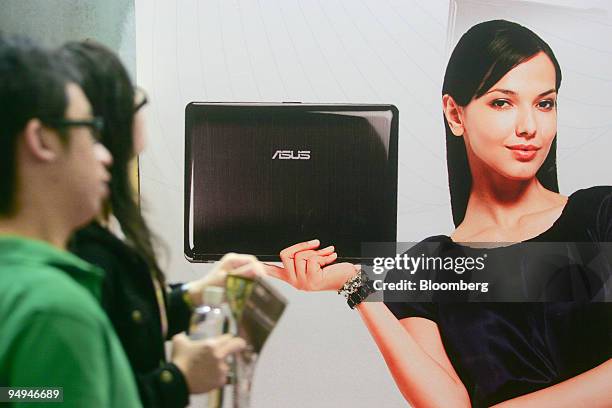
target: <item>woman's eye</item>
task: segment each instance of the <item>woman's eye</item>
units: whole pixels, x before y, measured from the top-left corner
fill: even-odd
[[[553,100],[545,100],[538,102],[537,107],[544,110],[552,110],[555,106],[555,101]]]
[[[491,106],[498,109],[505,108],[509,106],[510,106],[510,104],[507,100],[501,99],[496,99],[491,102]]]

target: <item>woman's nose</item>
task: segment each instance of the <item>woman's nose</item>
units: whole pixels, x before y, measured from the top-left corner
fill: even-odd
[[[99,143],[94,146],[95,150],[96,157],[100,163],[102,163],[105,167],[109,167],[112,165],[113,159],[111,154],[108,150],[103,144]]]
[[[537,125],[535,115],[533,109],[525,107],[520,109],[519,112],[516,125],[516,135],[520,137],[531,138],[535,136],[537,129]]]

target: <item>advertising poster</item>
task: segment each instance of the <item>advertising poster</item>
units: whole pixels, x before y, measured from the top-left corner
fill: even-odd
[[[431,236],[445,236],[450,240],[479,242],[523,240],[546,234],[547,240],[574,241],[585,235],[602,242],[612,239],[612,213],[606,213],[604,189],[574,194],[577,190],[612,185],[609,156],[612,149],[612,28],[612,3],[601,0],[381,0],[284,1],[266,0],[187,0],[183,1],[135,0],[136,83],[148,92],[150,105],[147,111],[148,147],[139,160],[141,200],[148,222],[167,248],[161,261],[169,281],[190,281],[209,272],[212,264],[195,261],[185,250],[189,245],[189,194],[199,172],[189,172],[186,132],[188,108],[198,103],[239,103],[388,106],[397,121],[396,206],[388,204],[380,176],[367,200],[381,203],[369,221],[387,221],[396,207],[396,242],[417,243]],[[610,361],[610,304],[569,315],[532,312],[543,298],[506,299],[515,316],[523,311],[534,318],[526,329],[514,321],[499,322],[504,313],[499,305],[492,307],[493,322],[465,308],[463,316],[447,306],[435,313],[441,337],[428,328],[396,325],[387,310],[373,308],[370,316],[349,308],[345,299],[334,291],[312,292],[298,289],[271,277],[265,281],[287,301],[284,312],[259,355],[251,390],[251,408],[382,407],[427,406],[463,406],[465,395],[456,381],[463,382],[474,406],[490,406],[565,381],[582,381],[578,387],[548,394],[548,401],[534,406],[560,406],[576,397],[587,406],[598,406],[588,398],[599,395],[599,406],[612,406],[612,395],[601,384],[612,384]],[[486,211],[487,198],[481,197],[479,211],[452,202],[448,179],[459,175],[448,167],[447,138],[476,136],[469,148],[478,164],[479,185],[510,185],[545,166],[549,174],[545,186],[562,194],[544,194],[529,202],[542,212],[530,218],[497,220],[495,227],[485,228],[483,223],[496,217]],[[317,185],[354,185],[372,173],[354,164],[350,137],[337,153],[336,171],[317,169]],[[243,218],[254,246],[283,241],[300,220],[258,229],[258,219]],[[225,185],[263,198],[267,192],[236,177],[247,163],[228,152]],[[310,160],[311,148],[277,146],[269,159]],[[591,286],[605,302],[612,284],[603,272]],[[216,211],[243,209],[250,204],[237,199],[226,202],[215,201]],[[499,20],[463,44],[459,41],[470,28],[492,20]],[[336,197],[310,197],[319,216]],[[427,325],[433,313],[425,306],[410,315],[424,317],[414,325]],[[384,115],[367,116],[373,130],[386,129]],[[556,180],[551,174],[547,151],[556,148]],[[328,220],[327,229],[339,228],[343,219],[340,211]],[[470,194],[470,185],[455,179],[456,194]],[[446,70],[456,45],[461,44],[454,70]],[[425,335],[405,340],[401,333],[409,327]],[[510,208],[517,195],[497,191]],[[235,148],[257,153],[257,144],[237,144]],[[299,239],[321,239],[321,247],[337,244],[317,235]],[[363,197],[354,197],[345,207],[359,206]],[[445,85],[458,101],[442,97]],[[396,315],[407,316],[401,306],[391,307]],[[205,406],[206,401],[194,398],[191,406]],[[383,150],[390,155],[394,144],[388,141]],[[478,315],[481,331],[471,330]],[[276,137],[264,129],[258,137]],[[466,225],[454,231],[466,214]],[[396,336],[379,332],[400,330]],[[454,364],[457,373],[447,371]]]

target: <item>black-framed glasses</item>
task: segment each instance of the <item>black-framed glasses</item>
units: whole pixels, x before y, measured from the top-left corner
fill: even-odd
[[[139,101],[137,103],[136,101],[133,112],[135,113],[137,112],[148,103],[148,97],[146,93],[143,89],[139,87],[135,87],[134,90],[135,96],[135,100]]]
[[[102,131],[104,127],[104,121],[102,117],[95,116],[91,119],[87,120],[74,120],[62,118],[63,119],[49,119],[43,120],[43,122],[53,128],[60,129],[71,127],[85,127],[89,128],[93,136],[97,142],[101,142],[101,137]]]

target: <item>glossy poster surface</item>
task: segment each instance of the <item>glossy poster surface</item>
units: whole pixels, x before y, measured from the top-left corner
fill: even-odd
[[[282,1],[262,0],[255,2],[232,1],[136,2],[137,82],[150,92],[152,103],[149,112],[150,148],[140,161],[142,196],[152,225],[171,250],[166,261],[169,280],[189,280],[206,272],[208,266],[191,264],[183,256],[184,110],[191,101],[276,103],[286,101],[320,103],[394,104],[400,112],[398,159],[397,240],[417,242],[428,236],[451,233],[454,228],[450,202],[441,91],[449,55],[466,29],[486,20],[503,19],[518,22],[539,35],[553,50],[564,77],[556,99],[557,119],[557,172],[560,193],[566,196],[582,188],[612,184],[609,170],[610,134],[612,130],[612,106],[606,97],[612,90],[612,8],[608,1],[485,1],[479,0],[443,1]],[[302,293],[281,282],[271,282],[290,301],[283,316],[260,356],[251,399],[252,407],[368,407],[372,406],[399,407],[407,405],[362,319],[335,293]],[[275,231],[261,231],[261,240],[271,239]]]

